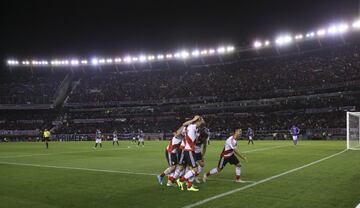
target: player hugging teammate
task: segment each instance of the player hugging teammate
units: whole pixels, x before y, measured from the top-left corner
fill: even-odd
[[[181,150],[180,159],[178,159],[176,167],[172,165],[157,177],[160,184],[162,184],[162,180],[165,175],[169,176],[168,186],[172,186],[176,181],[181,190],[184,190],[185,184],[186,183],[188,191],[200,191],[196,188],[192,184],[194,180],[198,173],[198,163],[196,162],[195,151],[195,143],[199,136],[198,130],[204,123],[203,118],[199,116],[195,116],[194,118],[184,123],[177,132],[182,132],[174,135],[182,135],[177,137],[178,139],[181,138],[181,142],[179,147],[177,151]],[[203,157],[201,155],[200,159]],[[179,142],[179,140],[176,141]]]

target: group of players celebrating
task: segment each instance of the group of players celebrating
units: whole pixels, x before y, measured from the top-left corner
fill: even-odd
[[[167,186],[177,186],[182,190],[192,191],[199,191],[199,189],[193,185],[193,181],[200,182],[198,176],[203,170],[205,163],[205,155],[209,137],[209,131],[205,126],[205,122],[202,117],[197,115],[192,119],[183,123],[181,127],[176,131],[168,146],[166,147],[165,156],[169,165],[161,174],[156,177],[161,186],[165,177],[167,176]],[[218,163],[218,167],[211,169],[210,171],[203,175],[203,182],[206,182],[207,178],[220,172],[224,168],[227,163],[229,163],[235,166],[235,182],[245,182],[240,179],[241,169],[241,165],[238,157],[243,160],[247,161],[246,157],[237,150],[237,141],[240,137],[242,133],[242,129],[236,129],[232,135],[226,141]]]

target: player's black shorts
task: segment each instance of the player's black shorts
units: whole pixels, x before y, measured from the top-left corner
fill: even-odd
[[[50,138],[48,137],[44,137],[43,140],[44,142],[49,141],[50,141]]]
[[[195,161],[202,161],[203,159],[202,153],[195,153]]]
[[[179,164],[186,165],[190,166],[194,168],[197,167],[197,166],[195,158],[195,153],[192,151],[183,151],[183,152],[180,159]]]
[[[218,167],[219,169],[223,169],[227,163],[230,163],[231,165],[235,165],[239,164],[239,160],[238,159],[235,155],[234,153],[233,155],[230,155],[232,156],[226,158],[224,157],[220,157],[220,159],[218,163]]]
[[[170,166],[177,165],[178,163],[178,154],[176,153],[170,153],[167,151],[165,151],[165,156],[167,161],[169,165]]]

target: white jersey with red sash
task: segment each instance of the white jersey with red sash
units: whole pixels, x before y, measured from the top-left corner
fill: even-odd
[[[226,140],[225,145],[223,151],[221,154],[221,157],[227,158],[233,155],[234,153],[234,149],[235,149],[237,145],[237,141],[232,137],[234,136],[231,136]]]
[[[184,150],[187,151],[195,151],[195,141],[197,138],[198,137],[197,128],[195,124],[190,124],[192,125],[187,126],[186,130],[186,134],[184,139],[185,141]]]
[[[177,137],[175,137],[175,136],[171,139],[169,144],[166,148],[167,152],[170,153],[176,153],[179,148],[180,148],[180,144],[183,140],[182,136],[181,135]]]

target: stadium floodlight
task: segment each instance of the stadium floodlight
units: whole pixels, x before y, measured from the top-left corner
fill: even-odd
[[[127,56],[123,59],[125,63],[131,63],[132,62],[132,58],[129,56]]]
[[[333,25],[329,27],[327,31],[329,34],[334,34],[338,33],[338,28],[334,25]]]
[[[178,58],[182,55],[179,53],[175,53],[174,56],[176,58]]]
[[[220,54],[225,53],[225,49],[226,51],[225,47],[219,47],[217,50],[218,53]]]
[[[70,61],[70,64],[73,65],[79,65],[79,61],[75,59],[74,59]]]
[[[233,52],[235,49],[235,47],[233,46],[227,46],[226,51],[229,52]]]
[[[299,40],[303,39],[303,35],[301,34],[299,34],[295,36],[296,41],[297,40]]]
[[[48,65],[48,61],[44,61],[46,60],[42,61],[41,60],[41,65]]]
[[[173,57],[173,55],[171,54],[167,54],[166,57],[167,58],[169,59]]]
[[[81,64],[87,65],[86,64],[89,62],[86,60],[81,60]]]
[[[291,43],[292,41],[292,37],[289,35],[284,35],[286,36],[281,36],[276,39],[275,41],[277,45],[281,46],[285,44]]]
[[[253,48],[258,48],[262,47],[262,43],[259,41],[255,41],[253,45],[255,47]]]
[[[184,59],[188,58],[189,54],[188,52],[184,50],[185,51],[182,51],[180,55],[182,56],[180,57]]]
[[[199,50],[195,50],[193,51],[192,52],[192,56],[196,57],[199,56],[200,52]]]
[[[202,55],[207,55],[208,53],[208,51],[207,50],[203,50],[199,53]]]
[[[215,53],[215,49],[209,49],[208,52],[210,54],[214,54]]]
[[[307,38],[311,38],[315,36],[315,33],[314,32],[310,32],[306,34],[306,36]]]
[[[270,45],[270,41],[268,40],[267,39],[264,43],[265,46],[269,46]]]
[[[98,65],[98,59],[97,58],[93,58],[91,61],[92,65]]]
[[[137,60],[138,62],[138,58],[136,57],[132,57],[132,61],[136,62]]]
[[[122,61],[121,58],[115,58],[114,61],[116,63],[120,63]]]
[[[353,22],[352,27],[356,29],[360,29],[360,20],[357,20]]]
[[[101,64],[104,64],[105,63],[105,59],[100,59],[97,61]]]
[[[160,60],[164,59],[164,55],[160,54],[158,56],[157,54],[157,59]]]
[[[326,30],[324,29],[319,29],[316,34],[318,35],[316,36],[322,36],[326,35]]]
[[[31,63],[33,64],[31,65],[37,65],[39,63],[35,60],[34,59]]]
[[[146,57],[147,56],[142,55],[140,56],[138,57],[140,58],[138,58],[140,62],[145,62],[147,60]]]
[[[111,63],[114,61],[110,58],[108,58],[107,60],[106,58],[106,63],[110,64]]]
[[[337,26],[337,31],[338,29],[339,33],[344,33],[349,29],[349,25],[346,23],[342,23]]]
[[[146,58],[151,61],[155,59],[155,56],[151,55],[150,55]]]

